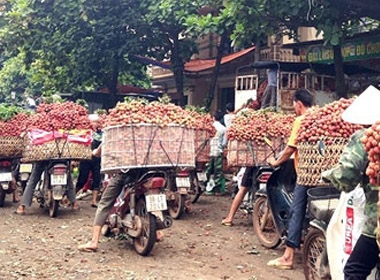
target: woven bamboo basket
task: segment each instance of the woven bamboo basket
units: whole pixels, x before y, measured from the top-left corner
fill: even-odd
[[[324,186],[328,184],[322,182],[321,177],[321,172],[330,169],[337,164],[342,153],[344,148],[348,142],[347,138],[340,138],[326,137],[321,139],[325,146],[325,154],[323,157],[319,152],[318,147],[318,143],[310,143],[306,142],[298,144],[299,161],[299,165],[297,173],[297,184],[305,186]]]
[[[0,139],[0,157],[3,158],[17,158],[22,156],[22,154],[24,147],[24,141],[22,137],[18,136],[1,136]]]
[[[208,162],[210,158],[210,133],[205,130],[196,129],[195,131],[194,129],[194,138],[195,154],[195,158],[196,162],[200,162],[200,163],[204,162]]]
[[[31,144],[27,139],[26,144],[22,154],[24,162],[31,162],[47,160],[52,159],[60,159],[83,160],[88,160],[92,158],[91,146],[85,146],[87,145],[71,142],[66,141],[68,140],[62,139],[57,139],[43,144],[35,145]]]
[[[152,167],[195,167],[194,130],[176,125],[170,125],[166,127],[161,127],[151,124],[136,124],[134,125],[127,125],[110,127],[103,129],[104,137],[102,147],[102,155],[101,168],[102,172],[116,172],[120,170],[131,168]]]
[[[239,166],[254,166],[263,165],[267,164],[267,160],[269,157],[277,155],[282,149],[284,145],[284,140],[281,138],[276,138],[271,140],[273,144],[272,147],[264,143],[259,144],[254,141],[244,141],[234,140],[228,141],[227,158],[227,164],[232,167]]]

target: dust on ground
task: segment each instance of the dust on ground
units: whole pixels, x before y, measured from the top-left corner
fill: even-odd
[[[193,204],[190,212],[183,215],[180,220],[175,220],[171,228],[164,230],[164,239],[156,244],[149,256],[143,257],[137,254],[130,243],[124,240],[102,237],[98,252],[94,253],[79,252],[76,247],[90,239],[95,209],[91,207],[90,200],[79,201],[81,208],[81,212],[73,212],[68,208],[59,208],[58,218],[52,218],[35,202],[31,208],[26,208],[27,214],[22,216],[14,214],[17,204],[11,202],[11,196],[7,195],[5,207],[0,208],[0,280],[59,279],[73,279],[77,280],[98,279],[127,279],[131,280],[144,279],[243,279],[247,280],[266,279],[304,279],[301,252],[297,252],[295,269],[285,271],[265,266],[268,261],[281,255],[284,249],[283,245],[273,251],[262,247],[254,234],[250,215],[239,211],[232,227],[221,226],[221,219],[227,214],[231,201],[230,196],[215,197],[202,195],[197,203]]]

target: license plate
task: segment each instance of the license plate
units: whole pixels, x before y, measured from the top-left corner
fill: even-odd
[[[66,185],[67,183],[67,174],[51,174],[51,184],[52,186],[59,185]]]
[[[4,173],[0,173],[0,182],[7,182],[12,181],[12,173],[10,172],[6,172]]]
[[[9,188],[9,184],[8,183],[5,183],[1,184],[2,189],[5,191],[7,191]]]
[[[54,186],[53,189],[53,199],[56,200],[61,200],[63,196],[63,190],[62,186]]]
[[[167,210],[167,204],[166,195],[164,194],[152,194],[146,196],[146,202],[147,210],[148,212],[157,211],[162,211]]]
[[[188,188],[192,185],[190,185],[190,181],[188,177],[176,177],[176,182],[177,188]]]
[[[266,188],[266,184],[264,183],[260,183],[259,188],[261,189],[265,189]]]
[[[207,181],[207,177],[205,172],[198,172],[197,175],[198,180],[201,181],[205,182]]]
[[[23,173],[31,173],[32,169],[32,164],[21,164],[20,167],[20,171],[18,172]]]

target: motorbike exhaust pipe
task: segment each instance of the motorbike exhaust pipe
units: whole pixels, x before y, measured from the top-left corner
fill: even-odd
[[[159,230],[171,227],[173,223],[173,221],[171,217],[169,216],[165,216],[163,221],[159,220],[157,223],[157,230]]]

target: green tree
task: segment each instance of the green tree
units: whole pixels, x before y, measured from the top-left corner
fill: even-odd
[[[189,16],[187,20],[188,32],[191,32],[195,36],[204,36],[208,34],[217,34],[221,38],[217,44],[217,54],[215,60],[215,66],[213,69],[213,73],[208,92],[203,106],[209,111],[214,98],[215,91],[219,74],[221,63],[225,48],[230,42],[230,35],[234,27],[235,23],[230,14],[230,11],[224,7],[222,1],[208,1],[200,0],[198,5],[208,12],[200,12]]]
[[[69,0],[47,0],[43,1],[12,0],[4,13],[4,17],[0,27],[0,40],[2,49],[6,50],[7,57],[15,56],[21,52],[25,53],[25,63],[27,72],[32,67],[38,66],[46,76],[34,75],[35,80],[43,78],[41,92],[71,92],[79,90],[94,89],[98,87],[108,87],[110,94],[108,107],[115,105],[117,86],[118,82],[127,82],[137,85],[147,84],[149,81],[146,75],[146,68],[136,61],[129,58],[131,54],[145,54],[150,45],[150,28],[142,18],[147,11],[139,1],[126,0],[96,1],[83,0],[79,1]]]
[[[145,15],[146,21],[150,25],[156,44],[151,50],[150,56],[160,59],[168,59],[170,62],[175,81],[177,93],[180,97],[180,105],[185,105],[184,94],[184,65],[191,59],[192,55],[198,52],[196,41],[196,37],[191,36],[187,31],[186,20],[191,15],[198,14],[199,7],[194,1],[186,0],[146,0],[146,5],[149,10],[149,13]]]

